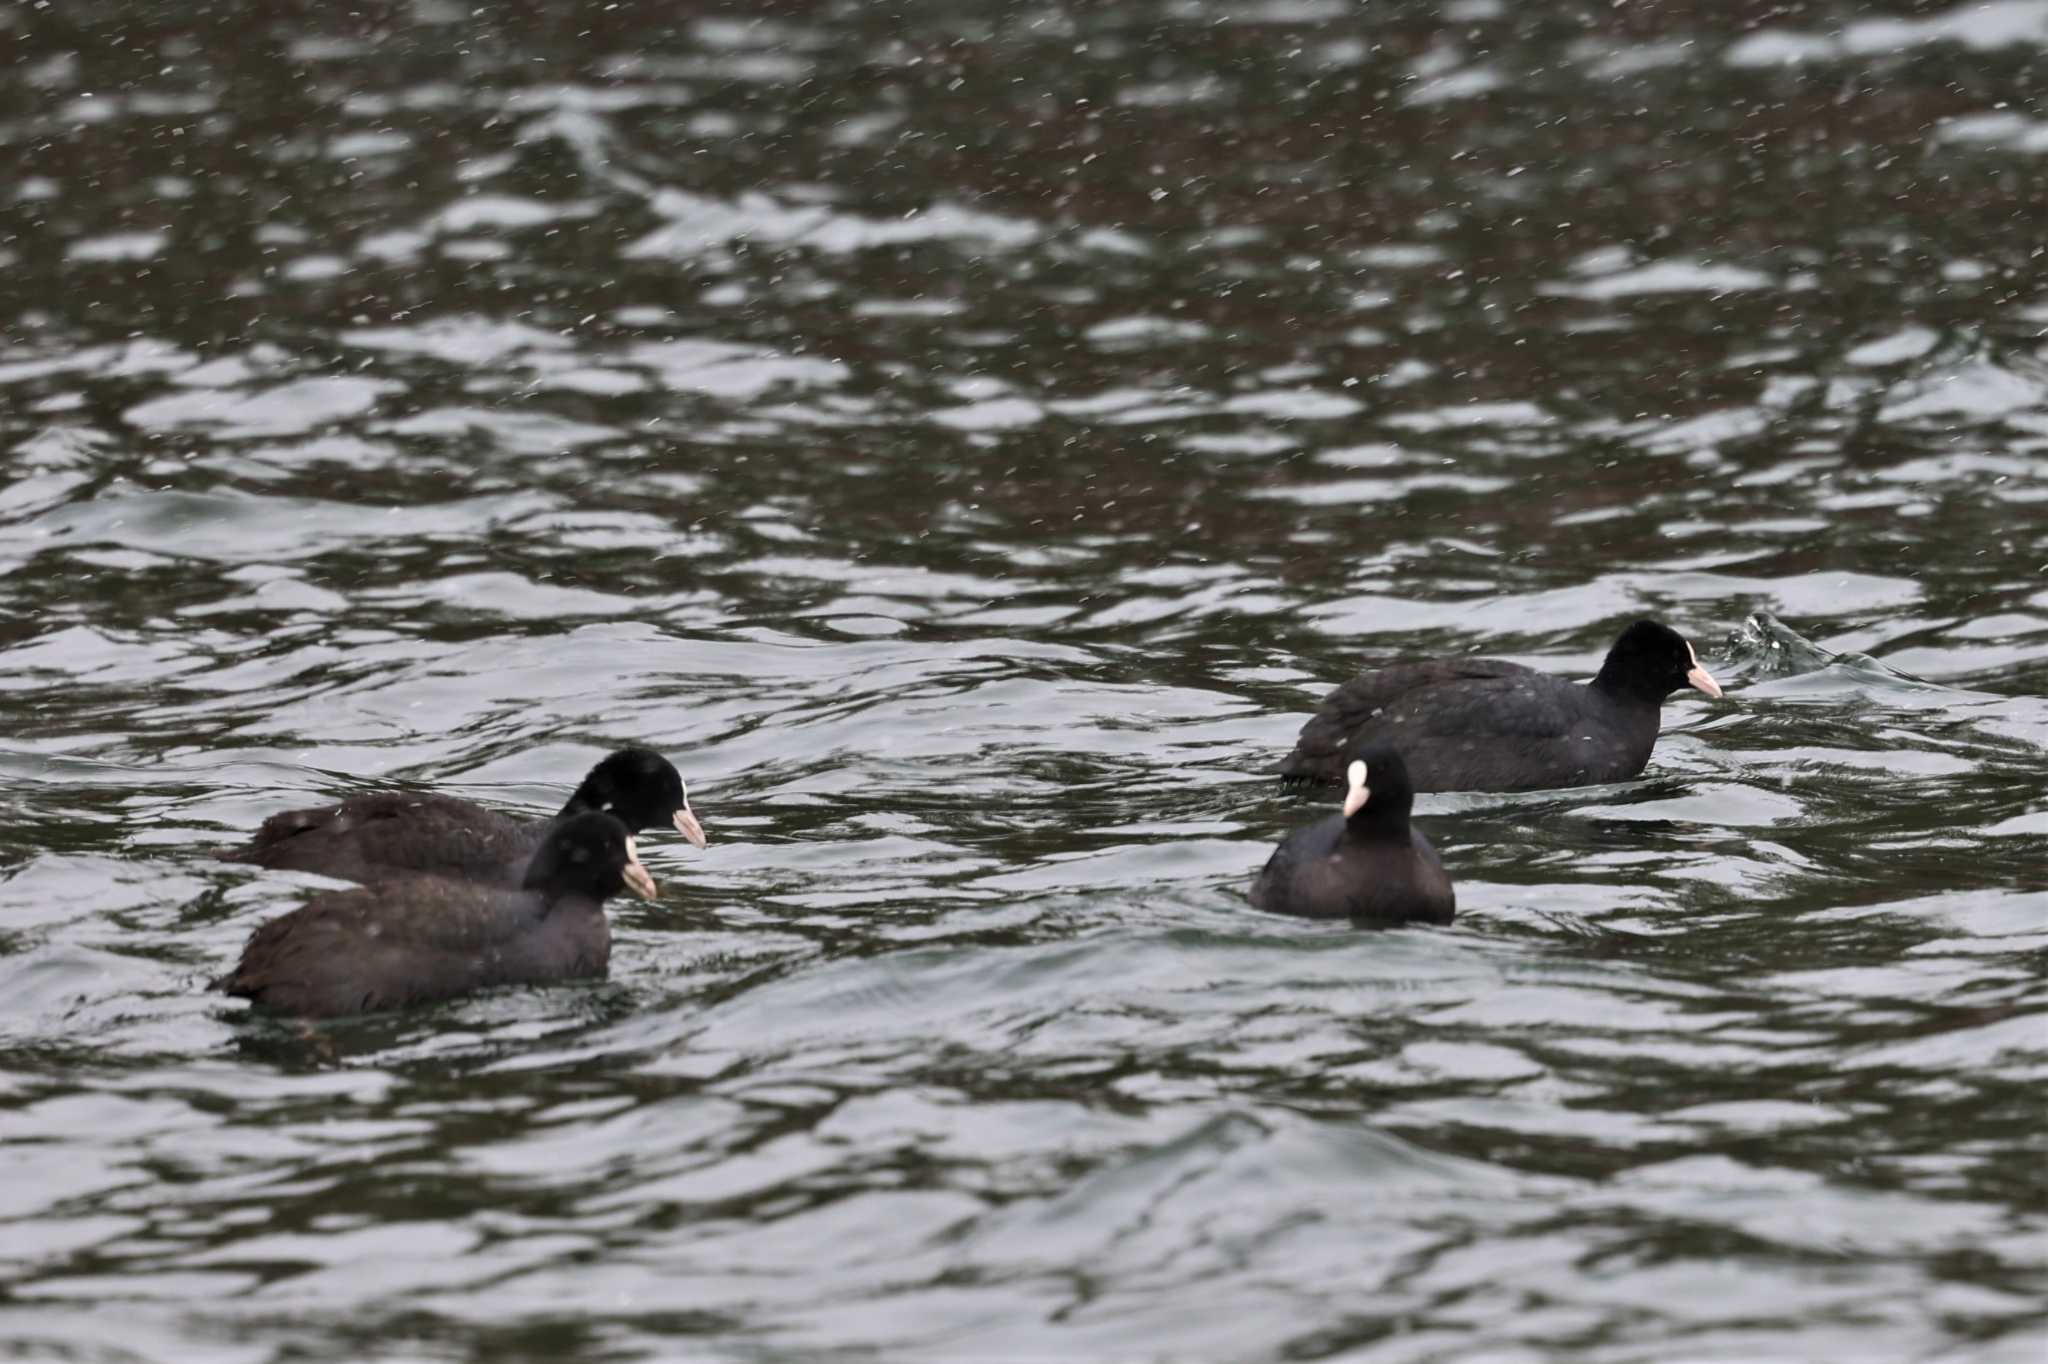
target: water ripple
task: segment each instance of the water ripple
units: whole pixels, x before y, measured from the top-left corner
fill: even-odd
[[[0,196],[0,717],[0,1140],[0,1283],[17,1352],[75,1358],[1089,1358],[2032,1360],[2048,1321],[2038,1158],[2048,937],[2048,604],[2038,506],[2048,495],[2047,267],[2009,183],[2041,141],[2026,84],[2044,37],[2040,0],[1825,21],[1651,8],[1559,26],[1499,4],[1174,3],[1134,7],[781,7],[736,19],[595,8],[575,24],[425,5],[364,35],[306,13],[17,20],[0,132],[21,163]],[[537,814],[622,740],[674,754],[712,841],[643,840],[663,898],[617,908],[610,979],[305,1030],[204,993],[251,929],[324,883],[209,858],[282,807],[413,780]],[[1730,686],[1727,701],[1676,698],[1642,777],[1582,791],[1424,796],[1417,811],[1459,884],[1453,928],[1376,934],[1252,915],[1243,888],[1275,839],[1323,808],[1267,776],[1315,699],[1362,665],[1470,650],[1586,677],[1623,619],[1650,612],[1679,624]]]

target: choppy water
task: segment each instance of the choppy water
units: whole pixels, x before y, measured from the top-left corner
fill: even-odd
[[[2043,0],[1941,6],[1217,3],[489,7],[212,4],[191,13],[85,1],[0,12],[0,698],[0,1353],[26,1360],[678,1359],[2038,1360],[2048,1331],[2048,800],[2048,255],[2041,250]],[[662,901],[619,905],[612,979],[298,1033],[201,992],[250,930],[316,884],[202,856],[282,806],[403,778],[547,810],[604,747],[629,739],[676,756],[714,841],[647,841]],[[1454,929],[1373,935],[1254,916],[1241,891],[1273,840],[1316,810],[1264,776],[1319,693],[1370,659],[1478,649],[1584,675],[1624,619],[1668,616],[1729,681],[1729,701],[1674,700],[1650,771],[1626,786],[1521,797],[1425,796],[1420,809],[1460,888]]]

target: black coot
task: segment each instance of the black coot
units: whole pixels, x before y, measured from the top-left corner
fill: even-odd
[[[359,1014],[441,1000],[489,987],[604,976],[608,968],[610,933],[602,902],[626,887],[651,900],[656,886],[638,859],[627,827],[610,815],[592,812],[573,816],[553,826],[530,861],[521,888],[509,889],[427,875],[396,878],[366,888],[326,893],[254,931],[235,969],[214,982],[212,987],[282,1013],[318,1017]]]
[[[550,830],[570,817],[588,811],[608,812],[634,833],[657,824],[670,824],[697,847],[705,847],[707,837],[689,805],[685,783],[669,761],[647,748],[627,747],[608,755],[591,770],[557,815],[547,820],[505,815],[465,800],[433,794],[382,792],[355,797],[335,805],[289,811],[267,818],[248,846],[219,854],[227,860],[367,882],[402,874],[438,875],[503,886],[520,886],[527,862]]]
[[[1508,662],[1486,659],[1422,661],[1367,672],[1331,692],[1301,731],[1295,748],[1278,770],[1284,778],[1338,782],[1360,745],[1381,741],[1396,743],[1407,760],[1416,791],[1505,791],[1566,787],[1624,780],[1643,771],[1658,735],[1660,705],[1670,693],[1690,685],[1712,698],[1723,694],[1683,636],[1661,623],[1640,619],[1621,632],[1595,678],[1583,685]]]
[[[1371,744],[1348,765],[1349,789],[1341,812],[1290,834],[1279,846],[1251,885],[1250,902],[1260,910],[1318,918],[1347,918],[1379,927],[1416,922],[1447,925],[1453,919],[1455,903],[1452,885],[1428,840],[1408,822],[1415,794],[1402,756],[1386,744]]]

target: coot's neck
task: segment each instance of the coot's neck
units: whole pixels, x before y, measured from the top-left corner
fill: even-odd
[[[520,877],[521,890],[539,893],[545,901],[551,902],[557,895],[551,892],[550,885],[558,876],[559,863],[550,837],[543,836],[540,844],[528,859]],[[566,816],[558,815],[548,826],[549,831]]]
[[[1409,808],[1377,808],[1369,804],[1345,820],[1345,835],[1354,841],[1374,843],[1405,844],[1410,842]]]
[[[1619,703],[1640,707],[1659,708],[1670,689],[1661,689],[1654,683],[1645,681],[1640,675],[1627,675],[1610,660],[1587,686],[1591,690]]]
[[[603,900],[585,887],[557,887],[553,888],[535,887],[544,901],[543,916],[549,917],[565,914],[571,915],[601,913]]]
[[[578,904],[600,905],[604,897],[596,894],[592,888],[564,878],[556,866],[535,867],[531,863],[522,883],[522,889],[537,894],[543,902],[542,915],[552,914],[561,906],[572,906]]]
[[[587,780],[577,788],[554,817],[553,822],[559,823],[579,814],[600,810],[620,818],[625,819],[616,808],[608,808],[600,802],[599,795]]]

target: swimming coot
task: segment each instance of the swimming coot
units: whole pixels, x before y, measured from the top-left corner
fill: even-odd
[[[1688,685],[1713,698],[1723,694],[1683,636],[1661,623],[1640,619],[1621,632],[1594,679],[1581,685],[1510,662],[1486,659],[1423,661],[1368,671],[1330,693],[1302,729],[1295,748],[1278,770],[1285,779],[1338,781],[1360,744],[1383,740],[1399,744],[1418,791],[1506,791],[1587,785],[1628,779],[1644,769],[1658,734],[1660,705],[1669,694]]]
[[[1278,847],[1252,884],[1250,902],[1260,910],[1318,918],[1347,918],[1381,927],[1409,923],[1449,924],[1454,917],[1454,890],[1429,840],[1409,824],[1414,792],[1402,755],[1386,744],[1377,743],[1368,746],[1348,765],[1348,790],[1342,812],[1292,833]]]
[[[607,814],[588,812],[558,822],[531,858],[520,888],[510,889],[434,876],[397,877],[365,888],[325,893],[254,931],[233,971],[213,982],[213,988],[282,1013],[316,1017],[351,1015],[427,1003],[498,985],[546,983],[606,974],[611,936],[602,903],[625,887],[650,900],[656,891],[624,824]]]
[[[462,799],[427,793],[383,792],[354,797],[335,805],[289,811],[267,818],[248,846],[219,854],[227,860],[367,882],[397,874],[439,875],[509,887],[520,886],[526,864],[549,831],[574,815],[588,811],[608,812],[634,833],[656,824],[670,824],[696,847],[706,846],[706,835],[690,807],[685,783],[669,761],[647,748],[627,746],[607,756],[591,770],[559,812],[549,821],[505,815]]]

